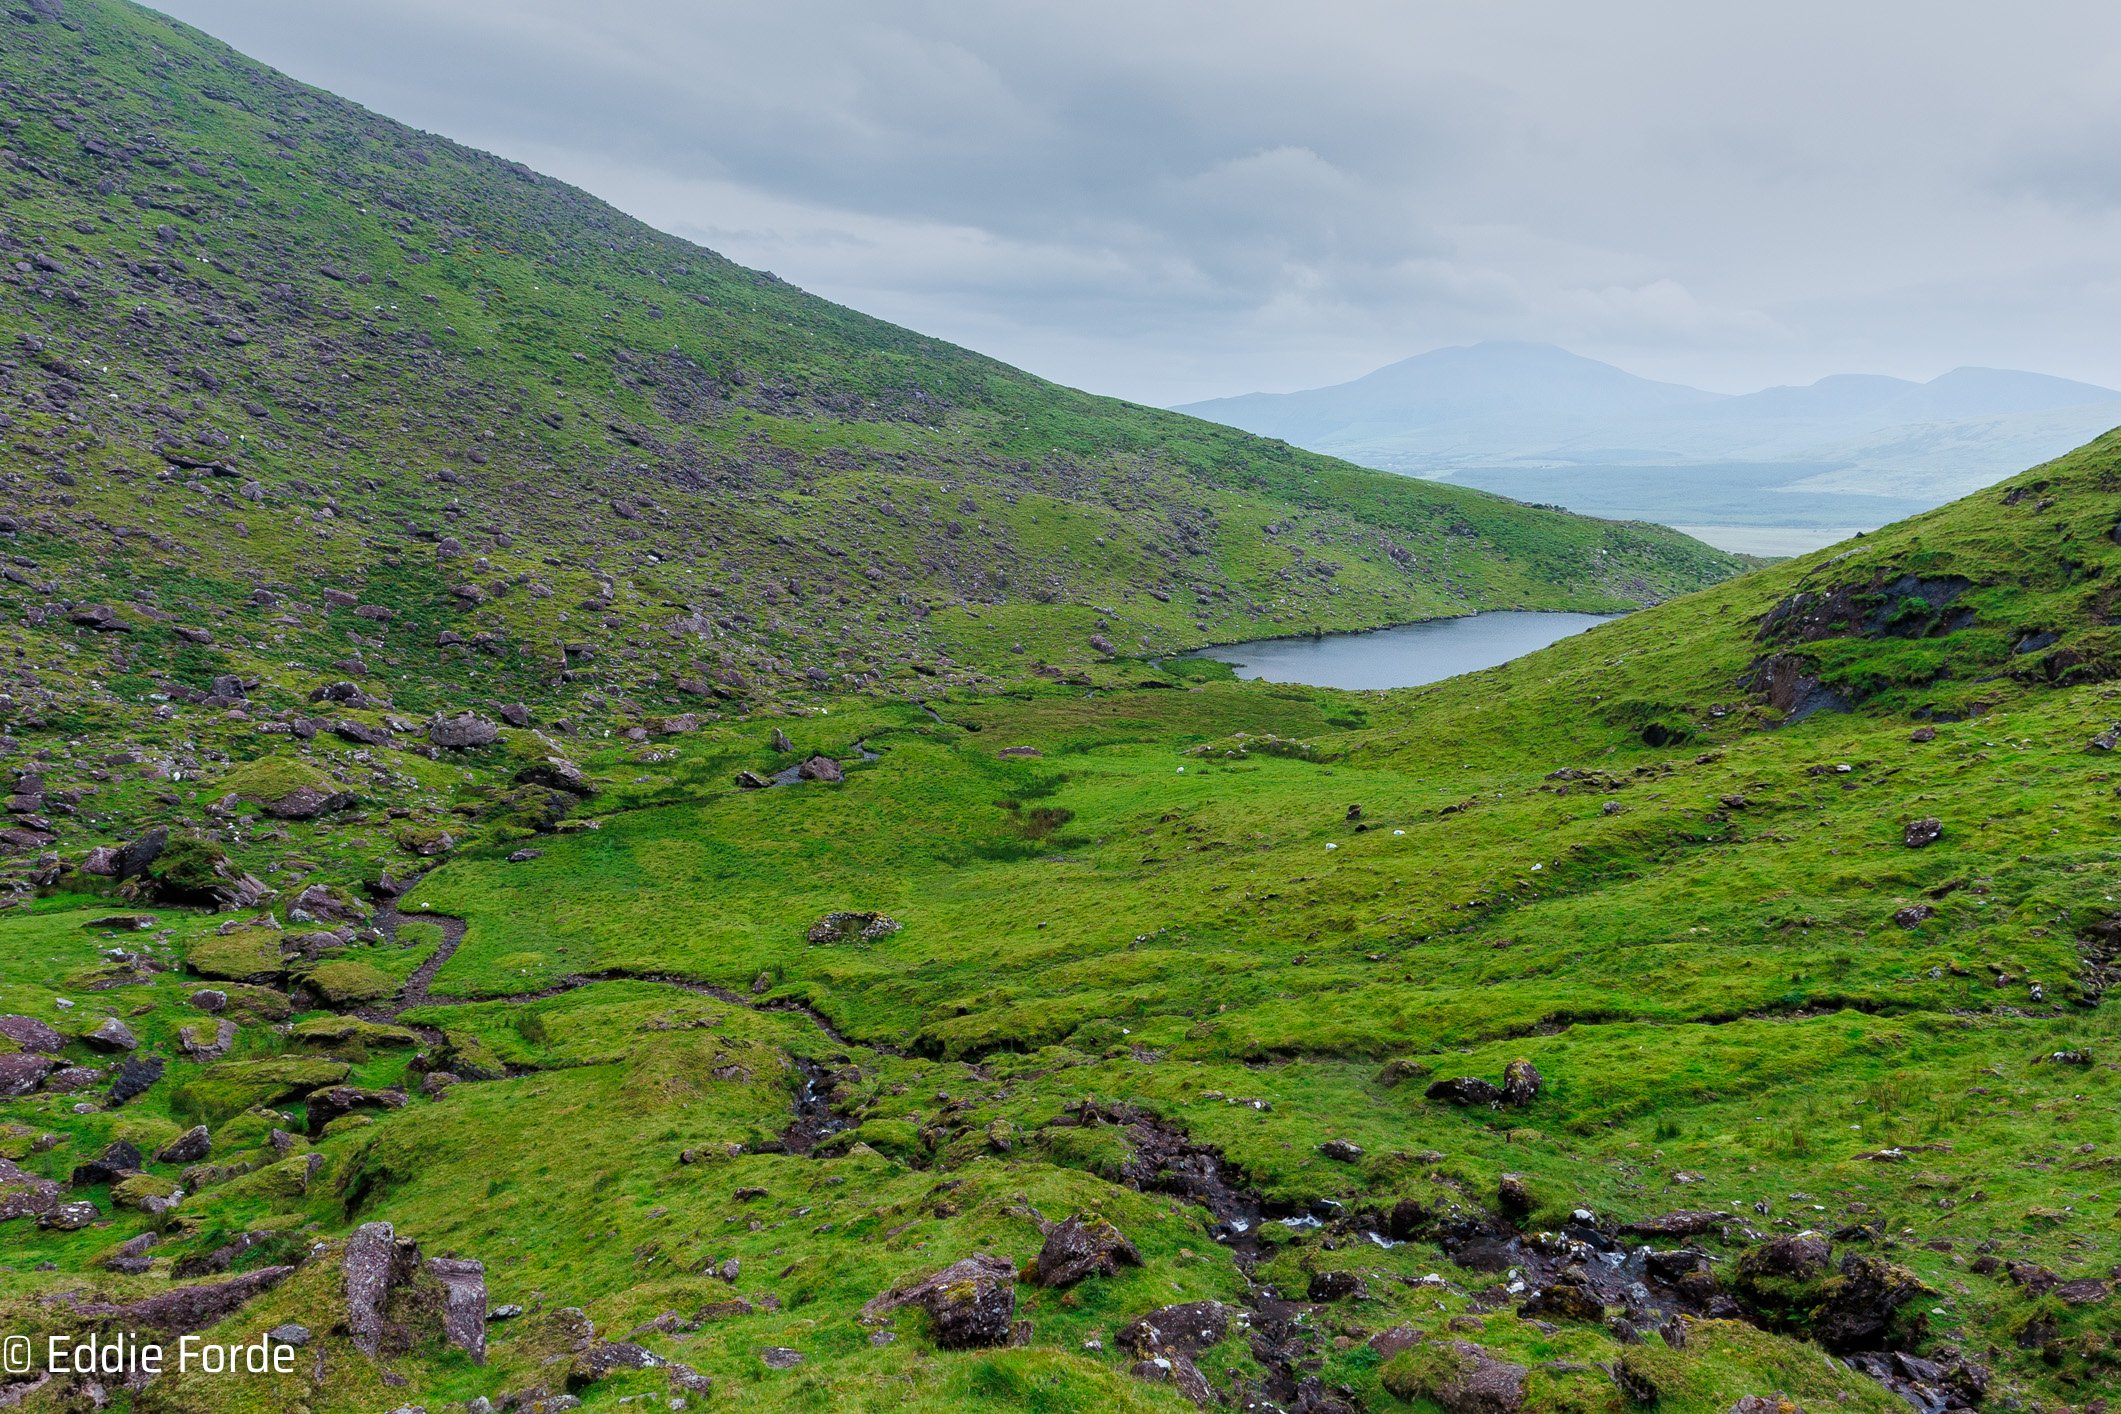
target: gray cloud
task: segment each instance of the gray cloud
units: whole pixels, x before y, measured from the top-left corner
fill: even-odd
[[[1750,12],[1664,0],[1474,6],[1366,0],[1295,6],[1263,0],[954,4],[939,0],[813,0],[771,7],[682,0],[421,0],[165,0],[163,8],[298,76],[408,121],[540,166],[641,216],[832,297],[1087,387],[1153,402],[1332,381],[1430,346],[1490,337],[1549,339],[1657,376],[1734,389],[1861,368],[1925,377],[1960,363],[2016,364],[2119,385],[2121,181],[2114,173],[2121,10],[2080,0],[2005,9],[1969,0],[1794,1]]]

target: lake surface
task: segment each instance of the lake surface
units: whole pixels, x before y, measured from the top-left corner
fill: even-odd
[[[1421,685],[1506,662],[1615,617],[1576,613],[1497,611],[1363,632],[1308,638],[1262,640],[1205,649],[1185,656],[1210,658],[1235,665],[1238,677],[1350,689],[1384,689]]]

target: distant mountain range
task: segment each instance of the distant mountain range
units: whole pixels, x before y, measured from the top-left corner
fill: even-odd
[[[1643,515],[1673,523],[1869,526],[1944,502],[2075,447],[2121,423],[2121,391],[2029,372],[1961,367],[1925,383],[1878,375],[1836,375],[1805,385],[1731,396],[1647,379],[1547,344],[1487,342],[1420,354],[1340,385],[1283,394],[1257,393],[1184,405],[1177,410],[1374,467],[1459,481],[1593,513]]]

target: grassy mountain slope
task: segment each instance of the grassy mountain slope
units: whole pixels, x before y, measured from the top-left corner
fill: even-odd
[[[745,701],[809,689],[981,676],[1269,634],[1362,626],[1496,606],[1625,608],[1728,575],[1732,559],[1658,528],[1584,521],[1458,490],[1413,486],[1192,420],[1077,393],[828,303],[638,223],[528,169],[405,128],[259,67],[185,27],[112,0],[76,0],[56,23],[11,23],[0,69],[6,188],[0,316],[12,338],[0,384],[12,551],[28,563],[6,588],[5,619],[62,624],[72,603],[118,603],[158,648],[177,623],[211,629],[215,643],[162,664],[172,679],[202,689],[217,671],[281,680],[296,669],[386,678],[408,711],[455,704],[473,670],[487,694],[591,713],[668,709],[713,692]],[[41,637],[10,630],[40,671],[28,701],[102,696]],[[391,615],[320,601],[328,588]]]
[[[1614,623],[1503,668],[1400,694],[1356,694],[1228,681],[1207,664],[1090,694],[1056,684],[931,698],[933,710],[862,698],[781,725],[720,723],[671,739],[586,743],[594,828],[539,833],[460,815],[472,839],[392,912],[320,938],[282,908],[263,923],[151,905],[152,930],[113,935],[93,877],[65,876],[14,917],[0,1005],[76,1036],[115,1014],[169,1067],[141,1099],[74,1112],[69,1092],[12,1102],[17,1162],[58,1176],[120,1137],[150,1152],[196,1122],[212,1128],[212,1162],[144,1166],[188,1195],[156,1217],[138,1191],[82,1185],[104,1217],[78,1233],[16,1227],[21,1258],[0,1289],[21,1321],[59,1289],[141,1300],[231,1249],[240,1273],[323,1248],[219,1329],[306,1322],[328,1355],[303,1397],[326,1410],[572,1387],[596,1406],[677,1388],[660,1368],[594,1376],[566,1309],[714,1381],[712,1401],[740,1407],[1188,1408],[1130,1324],[1176,1301],[1221,1301],[1253,1330],[1180,1355],[1215,1399],[1317,1409],[1452,1408],[1457,1339],[1523,1371],[1523,1409],[1727,1411],[1741,1396],[1785,1394],[1801,1408],[1905,1408],[1877,1375],[1949,1400],[2075,1408],[2113,1380],[2114,1018],[2102,1003],[2116,937],[2113,614],[2121,440],[2111,439],[1971,501]],[[343,879],[398,809],[449,817],[505,788],[524,752],[508,740],[436,761],[394,748],[301,753],[364,803],[316,821],[274,822],[240,800],[216,836],[241,865],[290,884]],[[478,1366],[410,1317],[407,1350],[378,1365],[348,1346],[338,1243],[357,1223],[388,1220],[434,1253],[481,1259],[494,1301],[524,1305]],[[876,1295],[978,1251],[1031,1267],[1048,1221],[1102,1213],[1143,1258],[1063,1289],[1018,1284],[1025,1345],[953,1353],[918,1312],[861,1316]],[[277,1155],[266,1132],[302,1126],[302,1094],[322,1058],[375,1098]],[[1522,1107],[1453,1104],[1427,1087],[1527,1060],[1544,1084]],[[164,1381],[152,1408],[277,1407],[277,1385]],[[821,751],[847,762],[846,781],[743,792],[728,782]],[[208,982],[230,994],[233,1050],[187,1057],[212,1019],[183,999]],[[830,910],[882,910],[903,926],[870,941],[805,937]],[[1627,1283],[1603,1285],[1592,1242],[1669,1253]],[[137,1274],[98,1266],[146,1231],[162,1234]],[[1251,1239],[1216,1239],[1210,1217],[1262,1210]],[[204,810],[231,780],[160,784]],[[435,1071],[462,1077],[430,1101],[418,1088]]]
[[[658,453],[563,455],[604,345],[581,349],[656,237],[574,276],[517,254],[516,293],[567,298],[548,346],[466,293],[447,317],[515,369],[550,358],[567,392],[453,460],[447,431],[503,381],[350,350],[359,319],[245,315],[212,376],[304,390],[359,448],[285,414],[230,437],[243,477],[155,475],[127,392],[206,365],[192,332],[52,403],[50,345],[115,309],[32,265],[0,299],[31,302],[40,341],[9,373],[51,406],[8,414],[16,516],[6,844],[16,885],[0,924],[0,1330],[300,1338],[290,1375],[177,1374],[100,1395],[152,1411],[627,1408],[1184,1410],[1665,1411],[2088,1407],[2115,1382],[2116,1021],[2103,1001],[2121,932],[2113,854],[2121,437],[1870,537],[1678,598],[1491,672],[1385,695],[1236,682],[1214,663],[1080,656],[1096,620],[1076,601],[947,603],[978,515],[1107,576],[1113,636],[1213,637],[1149,593],[1173,549],[1191,576],[1250,562],[1175,539],[1182,506],[1246,507],[1367,538],[1424,503],[1492,516],[1461,572],[1529,575],[1532,541],[1495,560],[1503,533],[1635,535],[1396,484],[1039,385],[872,325],[688,253],[720,291],[757,291],[749,371],[805,340],[839,380],[868,348],[879,399],[916,365],[941,422],[724,403],[683,444],[700,450],[724,432],[760,481],[692,490]],[[295,142],[212,200],[337,200],[293,179],[349,112],[128,10],[43,0],[0,50],[20,110],[25,53],[140,66],[140,94],[226,91],[202,117]],[[977,460],[1002,408],[1104,440],[1073,455],[1096,494]],[[121,108],[130,88],[72,70],[10,136],[18,180],[47,205],[69,191],[46,100]],[[521,220],[597,210],[426,138],[435,202],[516,193]],[[859,531],[926,589],[845,590],[871,618],[828,620],[826,537]],[[1074,1281],[1038,1269],[1076,1214],[1129,1243]],[[1127,427],[1190,436],[1128,505]],[[36,1410],[89,1406],[86,1383],[0,1374],[0,1396]],[[480,1261],[493,1320],[450,1323],[446,1258]],[[769,605],[750,556],[802,556],[797,588]],[[727,692],[718,715],[657,694],[695,671]],[[889,1294],[979,1254],[1023,1272],[961,1269],[920,1304]],[[925,685],[917,703],[885,667],[877,611]],[[252,366],[261,346],[331,328],[332,347]],[[606,518],[611,461],[657,487]],[[918,489],[965,533],[917,531]],[[673,538],[711,526],[697,581]],[[376,1222],[420,1247],[375,1265]],[[388,377],[405,429],[369,416]],[[441,253],[375,278],[429,278]],[[1309,590],[1305,612],[1360,600]]]

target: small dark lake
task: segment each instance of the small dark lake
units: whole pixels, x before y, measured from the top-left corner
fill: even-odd
[[[1238,677],[1350,689],[1383,689],[1421,685],[1506,662],[1615,617],[1577,613],[1496,611],[1357,633],[1248,642],[1205,649],[1186,656],[1209,658],[1235,665]]]

